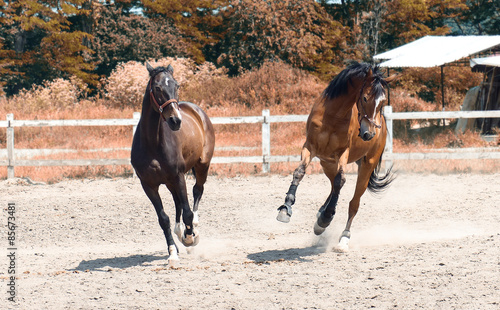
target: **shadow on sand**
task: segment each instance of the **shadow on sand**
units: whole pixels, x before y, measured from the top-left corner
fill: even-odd
[[[327,251],[326,247],[320,246],[310,246],[305,248],[294,248],[279,250],[271,250],[248,254],[247,258],[257,263],[267,263],[275,261],[294,261],[307,262],[312,261],[311,256],[316,256]]]
[[[159,255],[133,255],[121,257],[105,258],[101,258],[90,260],[85,260],[81,261],[77,267],[70,271],[107,271],[111,268],[123,269],[136,266],[141,266],[147,263],[150,263],[159,260],[166,260],[168,256],[157,254]]]

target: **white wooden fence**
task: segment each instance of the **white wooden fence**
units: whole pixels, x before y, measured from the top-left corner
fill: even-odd
[[[140,116],[140,112],[135,112],[132,119],[101,119],[79,120],[14,120],[13,114],[7,114],[6,121],[0,121],[0,128],[7,128],[7,159],[0,159],[0,166],[8,166],[8,178],[14,178],[14,167],[19,166],[76,166],[99,165],[130,165],[130,158],[103,159],[31,160],[33,159],[22,160],[16,159],[14,144],[14,127],[44,127],[67,126],[131,126],[134,133]],[[393,120],[421,119],[500,118],[500,111],[454,111],[432,112],[403,112],[393,113],[391,106],[385,106],[384,113],[387,121],[388,133],[386,148],[384,159],[389,162],[397,160],[444,159],[500,159],[500,147],[435,150],[428,153],[393,153]],[[269,110],[263,110],[262,116],[230,117],[217,117],[211,118],[213,124],[229,124],[262,123],[262,156],[240,156],[214,157],[211,163],[263,163],[263,172],[269,172],[271,162],[293,162],[300,161],[300,155],[291,155],[275,156],[271,155],[271,123],[290,122],[306,122],[308,115],[282,115],[271,116]]]

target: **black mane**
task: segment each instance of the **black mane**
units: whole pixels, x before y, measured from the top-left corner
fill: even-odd
[[[370,69],[372,69],[373,79],[372,86],[371,95],[379,96],[381,93],[385,93],[385,89],[384,89],[387,85],[386,81],[383,79],[383,75],[380,71],[378,66],[373,66],[367,63],[363,63],[353,62],[345,69],[340,72],[330,83],[323,93],[323,97],[327,99],[333,99],[347,93],[349,84],[353,85],[352,84],[352,79],[364,79]]]

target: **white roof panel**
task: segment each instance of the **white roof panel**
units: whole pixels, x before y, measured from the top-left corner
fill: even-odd
[[[468,56],[487,50],[500,44],[500,35],[495,36],[427,36],[389,51],[374,56],[373,58],[379,60],[387,60],[379,65],[382,67],[434,67],[439,66],[456,61]]]
[[[474,67],[478,65],[496,67],[500,67],[500,56],[491,56],[493,57],[477,58],[471,59],[470,62],[471,67]]]

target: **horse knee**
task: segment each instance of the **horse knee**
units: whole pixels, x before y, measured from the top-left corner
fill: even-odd
[[[342,188],[346,181],[345,174],[342,168],[340,168],[340,169],[336,176],[335,175],[334,184],[334,190],[338,195],[340,192],[341,188]]]

